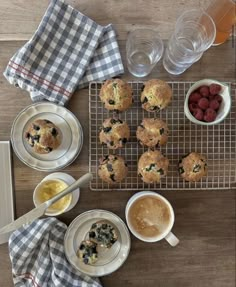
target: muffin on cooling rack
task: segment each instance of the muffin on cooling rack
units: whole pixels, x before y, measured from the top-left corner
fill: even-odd
[[[107,146],[109,149],[113,149],[114,150],[123,147],[125,143],[129,140],[130,136],[130,130],[126,122],[123,121],[119,119],[109,118],[104,121],[99,134],[100,143]]]
[[[83,241],[82,241],[77,252],[77,255],[84,264],[88,264],[91,265],[95,263],[98,259],[97,254],[98,254],[97,249],[97,244],[94,242],[90,240],[85,240]]]
[[[150,150],[142,154],[138,162],[138,174],[142,176],[142,180],[147,183],[156,183],[160,182],[161,178],[165,177],[167,173],[168,169],[169,161],[166,157],[164,157],[160,151],[156,150],[154,151]]]
[[[202,155],[196,152],[191,152],[191,153],[184,156],[179,161],[179,172],[182,178],[190,182],[194,182],[198,181],[203,177],[207,175],[207,165],[206,158]]]
[[[140,125],[138,127],[136,132],[136,136],[140,144],[151,148],[158,147],[166,144],[168,139],[169,130],[166,123],[163,121],[159,119],[155,118],[144,118]]]
[[[155,79],[154,79],[147,81],[144,85],[143,90],[141,94],[141,101],[143,109],[144,109],[149,112],[153,112],[161,110],[165,108],[171,102],[172,96],[172,90],[170,86],[164,81]]]
[[[100,220],[102,221],[95,222],[92,226],[89,232],[89,236],[90,240],[96,243],[102,247],[109,248],[111,248],[114,243],[116,242],[118,237],[117,232],[113,225],[109,222],[105,220]]]
[[[132,90],[131,86],[127,83],[120,79],[109,79],[102,85],[99,96],[101,100],[104,104],[106,109],[110,110],[121,111],[127,110],[132,104],[133,100],[132,94]]]
[[[101,179],[106,182],[110,184],[115,184],[113,183],[121,182],[127,175],[128,170],[127,165],[123,158],[121,156],[115,155],[107,155],[100,159],[100,164],[98,170],[98,174]]]
[[[47,154],[58,148],[61,143],[61,133],[58,127],[57,127],[50,121],[46,119],[38,119],[36,120],[30,124],[25,133],[25,138],[27,142],[33,149],[36,153],[43,154]]]

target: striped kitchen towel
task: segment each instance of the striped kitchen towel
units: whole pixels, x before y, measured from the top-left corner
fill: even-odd
[[[30,40],[21,48],[16,53],[10,60],[4,72],[4,75],[10,83],[25,90],[29,91],[33,101],[38,101],[47,100],[62,105],[66,104],[76,89],[88,86],[90,81],[101,81],[122,74],[124,70],[114,29],[111,24],[104,27],[95,22],[67,4],[62,0],[52,0],[37,30]]]

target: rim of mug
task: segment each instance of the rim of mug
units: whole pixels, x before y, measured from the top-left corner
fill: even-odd
[[[185,10],[177,19],[175,26],[177,26],[178,23],[180,23],[182,17],[187,14],[190,13],[196,12],[198,14],[204,15],[209,19],[212,24],[214,30],[213,33],[212,41],[210,42],[209,43],[204,49],[200,49],[198,52],[200,53],[205,51],[211,47],[214,42],[216,35],[216,28],[215,23],[212,18],[206,11],[201,8],[199,9],[193,9]],[[191,51],[193,50],[186,48],[186,50]],[[176,34],[174,30],[174,35]]]
[[[160,241],[166,237],[171,231],[173,227],[175,220],[175,216],[173,208],[169,201],[163,196],[156,192],[152,191],[140,191],[142,192],[135,193],[128,201],[126,205],[125,212],[126,222],[128,226],[131,233],[137,238],[142,241],[151,243]],[[171,221],[166,230],[166,231],[159,236],[158,236],[151,238],[144,237],[137,233],[131,225],[129,221],[128,216],[130,208],[134,202],[138,199],[147,195],[151,195],[156,197],[159,198],[166,203],[169,208],[171,215]]]

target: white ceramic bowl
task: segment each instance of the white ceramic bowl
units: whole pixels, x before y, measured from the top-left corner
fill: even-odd
[[[208,126],[214,125],[218,124],[226,118],[230,111],[231,107],[231,99],[230,90],[229,86],[218,81],[210,79],[204,79],[197,82],[191,86],[186,95],[184,106],[184,111],[187,118],[192,122],[196,124]],[[218,84],[222,87],[221,90],[219,94],[222,98],[222,102],[221,102],[219,110],[217,111],[217,115],[215,121],[211,122],[206,122],[197,120],[192,114],[189,109],[188,105],[189,97],[193,91],[204,85],[209,86],[214,83]]]
[[[36,187],[33,194],[33,201],[35,206],[37,207],[40,203],[38,195],[39,187],[44,181],[49,180],[53,180],[53,179],[65,182],[68,186],[73,184],[75,181],[75,179],[70,175],[65,173],[59,172],[55,172],[57,173],[53,173],[45,177]],[[80,189],[78,188],[72,192],[72,198],[70,203],[64,210],[60,210],[59,212],[46,211],[45,214],[45,215],[50,216],[56,216],[64,213],[72,209],[77,203],[79,199],[80,193]]]

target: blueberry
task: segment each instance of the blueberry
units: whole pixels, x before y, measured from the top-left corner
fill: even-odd
[[[26,137],[29,141],[30,137],[31,137],[29,132],[26,132],[25,135],[25,139]]]
[[[151,105],[150,110],[155,111],[159,110],[159,107],[157,106],[152,106]]]
[[[56,129],[54,128],[52,128],[51,134],[56,137],[58,133]]]
[[[113,182],[115,182],[115,175],[113,174],[111,174],[110,177]]]
[[[114,146],[114,141],[110,141],[110,146]]]
[[[52,122],[48,120],[44,119],[45,122],[49,124],[52,124]]]
[[[146,171],[151,171],[154,166],[155,168],[156,164],[153,163],[152,162],[148,168],[146,168]]]
[[[51,152],[53,149],[50,147],[48,147],[44,149],[48,152]]]
[[[146,98],[145,96],[142,102],[143,105],[145,103],[148,102],[147,96]]]
[[[127,138],[123,138],[122,141],[123,145],[124,144],[127,142]]]
[[[34,124],[33,125],[33,129],[37,131],[40,130],[40,127]]]
[[[102,229],[107,229],[107,224],[102,224]]]
[[[110,131],[111,131],[112,128],[110,127],[104,127],[103,130],[106,134],[107,133]]]
[[[115,105],[115,101],[110,99],[109,101],[108,101],[110,105]]]
[[[96,237],[96,233],[94,231],[90,231],[89,234],[90,239],[91,238],[95,238]]]
[[[164,175],[164,171],[161,167],[160,169],[156,171],[159,173],[161,174],[159,175]]]
[[[88,258],[84,258],[83,261],[86,265],[87,264],[89,263],[89,259]]]
[[[194,173],[199,172],[201,169],[201,165],[197,165],[199,164],[195,165],[194,164],[193,171]]]
[[[160,135],[164,134],[165,130],[166,129],[162,128],[160,130]]]
[[[113,83],[112,87],[113,85],[113,88],[117,88],[117,83]]]
[[[79,248],[81,250],[85,249],[85,245],[83,244],[81,244]]]
[[[182,174],[185,172],[183,167],[179,167],[179,173]]]
[[[141,90],[142,93],[145,87],[145,85],[142,85]]]
[[[112,164],[107,164],[107,170],[110,172],[114,171],[113,170]]]
[[[40,136],[41,135],[36,135],[32,137],[33,141],[39,142]]]
[[[98,224],[94,223],[91,228],[94,229],[98,226],[96,225]]]

